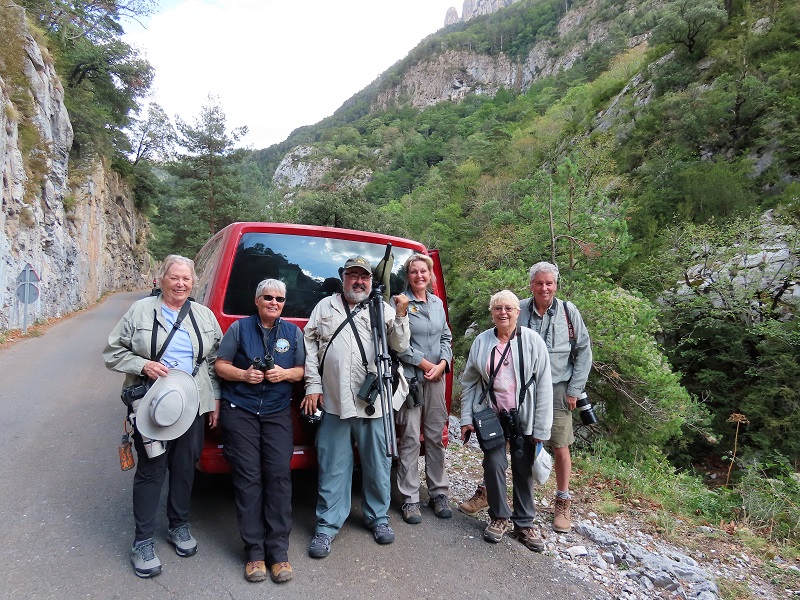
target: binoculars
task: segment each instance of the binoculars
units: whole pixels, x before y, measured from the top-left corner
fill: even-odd
[[[423,402],[422,392],[420,388],[418,377],[414,376],[409,379],[409,392],[406,401],[406,406],[409,408],[421,406]]]
[[[522,434],[517,409],[503,410],[499,412],[500,420],[506,439],[510,440],[510,450],[516,458],[522,458],[525,439]]]
[[[264,372],[271,369],[275,367],[274,358],[270,355],[266,355],[263,360],[259,357],[252,358],[251,364],[254,369]]]

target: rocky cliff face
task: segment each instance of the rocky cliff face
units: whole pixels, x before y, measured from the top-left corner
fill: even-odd
[[[581,36],[567,51],[557,51],[555,44],[550,42],[541,42],[535,45],[524,60],[512,61],[505,55],[491,56],[463,50],[447,50],[413,66],[404,72],[397,84],[383,89],[378,95],[373,105],[374,110],[383,110],[402,99],[417,108],[424,108],[442,101],[459,101],[469,94],[494,95],[501,86],[518,91],[525,91],[538,79],[568,69],[585,54],[590,46],[604,40],[609,33],[602,22],[597,22],[587,33],[585,38]],[[593,2],[568,12],[561,19],[558,27],[559,35],[564,38],[582,24],[587,15],[597,9]],[[477,0],[466,0],[464,4],[464,15],[461,20],[496,10],[512,3],[506,0],[483,1]],[[630,46],[638,45],[643,39],[631,39]],[[447,11],[451,18],[455,10]]]
[[[21,73],[5,71],[8,81],[4,80],[0,70],[0,172],[2,176],[2,210],[0,214],[0,331],[22,326],[25,308],[17,297],[18,277],[27,264],[31,265],[40,279],[38,300],[27,306],[28,324],[37,319],[56,317],[94,303],[106,292],[147,286],[150,276],[150,260],[143,247],[149,229],[135,211],[130,193],[115,174],[107,171],[99,162],[86,173],[78,175],[69,171],[69,150],[72,143],[72,128],[63,100],[64,92],[53,66],[44,56],[38,44],[23,27],[22,10],[18,8],[19,20],[18,36],[24,50]],[[38,161],[31,161],[31,153],[20,135],[25,126],[38,130]],[[23,111],[11,101],[27,94],[32,98],[32,115],[23,125]],[[25,90],[20,90],[20,82],[24,82]]]

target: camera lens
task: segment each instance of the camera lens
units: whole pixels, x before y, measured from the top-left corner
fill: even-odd
[[[591,425],[596,424],[598,420],[596,415],[585,391],[584,391],[578,399],[576,403],[576,407],[579,411],[580,418],[583,425]]]

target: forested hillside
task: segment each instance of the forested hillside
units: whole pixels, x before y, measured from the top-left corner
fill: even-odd
[[[124,119],[102,129],[101,144],[82,143],[78,150],[105,152],[136,187],[138,205],[151,214],[155,235],[150,247],[157,259],[172,251],[193,255],[212,232],[235,220],[285,221],[372,230],[413,238],[442,251],[458,365],[472,341],[467,333],[488,325],[488,296],[505,287],[527,296],[527,267],[540,260],[556,261],[562,272],[559,294],[579,306],[593,338],[595,363],[588,387],[602,425],[581,433],[591,451],[656,470],[669,463],[687,475],[708,456],[737,463],[731,473],[733,488],[703,499],[696,510],[709,520],[724,519],[744,505],[751,525],[782,540],[797,538],[800,491],[796,477],[800,444],[797,428],[799,365],[797,220],[800,215],[800,4],[787,0],[519,0],[507,8],[437,31],[323,122],[298,129],[283,143],[253,153],[235,148],[245,123],[228,128],[224,109],[214,97],[196,118],[173,125],[156,105],[137,120]],[[62,73],[78,73],[75,87],[123,110],[140,89],[118,98],[103,86],[109,71],[76,71],[86,49],[63,40]],[[424,102],[420,93],[436,67],[459,93]],[[312,182],[274,176],[287,161],[302,160],[316,173]],[[103,120],[80,95],[72,96],[85,125],[76,127],[76,140]],[[148,67],[123,48],[122,52],[147,86]]]

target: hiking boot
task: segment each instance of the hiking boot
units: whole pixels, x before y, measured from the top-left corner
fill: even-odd
[[[571,529],[572,525],[571,521],[570,510],[571,500],[556,497],[554,505],[554,516],[552,528],[555,532],[562,533],[568,533]]]
[[[383,545],[393,543],[395,540],[395,534],[392,528],[386,523],[381,523],[373,528],[373,536],[376,542]]]
[[[174,546],[177,556],[186,557],[194,555],[197,551],[197,542],[190,533],[188,524],[185,524],[168,530],[168,542]]]
[[[402,513],[402,517],[405,522],[411,524],[420,524],[422,519],[419,502],[410,502],[403,504],[401,509]]]
[[[330,554],[332,538],[328,535],[323,533],[317,533],[311,541],[308,552],[309,556],[313,558],[325,558]]]
[[[429,499],[428,505],[432,508],[436,516],[443,519],[452,517],[452,512],[449,506],[448,499],[445,494],[440,494]]]
[[[488,502],[485,485],[478,485],[478,486],[473,496],[468,500],[458,505],[458,510],[470,516],[475,516],[482,510],[488,509]]]
[[[261,582],[265,580],[267,575],[265,561],[260,560],[258,561],[250,561],[245,566],[245,579],[250,582]]]
[[[530,550],[537,552],[542,552],[544,549],[544,543],[538,530],[532,527],[515,528],[512,535]]]
[[[136,575],[141,578],[146,578],[153,577],[159,574],[162,568],[161,563],[154,551],[154,540],[151,538],[138,543],[135,543],[131,550],[130,559]]]
[[[293,570],[289,562],[282,562],[280,563],[276,563],[271,566],[270,575],[273,582],[278,583],[286,582],[292,579],[293,575]]]
[[[511,523],[509,519],[493,519],[485,529],[483,534],[484,540],[494,543],[499,543],[505,533],[511,529]]]

